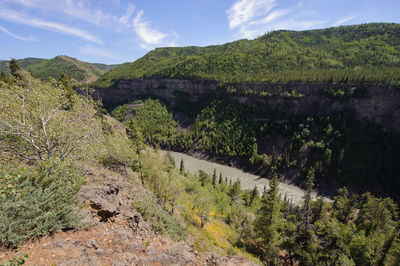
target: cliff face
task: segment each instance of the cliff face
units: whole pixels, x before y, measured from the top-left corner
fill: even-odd
[[[166,100],[172,104],[182,101],[191,102],[206,102],[218,97],[227,97],[242,103],[248,103],[262,105],[268,108],[294,115],[343,112],[347,115],[351,115],[354,119],[382,127],[386,131],[400,133],[400,90],[392,87],[375,84],[235,84],[221,87],[216,81],[202,80],[154,79],[136,80],[119,80],[114,87],[105,89],[95,89],[94,98],[101,98],[106,106],[110,106],[128,102],[146,96],[155,96]],[[268,92],[273,96],[247,95],[243,92],[250,89]],[[329,92],[335,92],[340,90],[350,96],[339,99],[329,94]],[[294,90],[300,97],[283,96],[282,92],[291,92]],[[231,94],[227,93],[230,89],[237,92]]]

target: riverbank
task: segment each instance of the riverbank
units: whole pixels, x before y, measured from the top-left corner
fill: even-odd
[[[228,183],[230,181],[235,182],[236,180],[240,180],[243,189],[253,189],[255,185],[261,193],[264,189],[264,187],[269,188],[269,180],[253,174],[247,173],[241,170],[236,168],[205,160],[196,158],[192,156],[183,153],[177,152],[169,151],[169,155],[170,154],[174,160],[177,167],[179,167],[180,161],[183,159],[185,170],[194,173],[198,173],[199,170],[203,170],[209,174],[212,174],[215,168],[218,177],[221,173],[223,177],[228,179]],[[294,185],[282,183],[280,183],[279,187],[279,191],[282,198],[286,197],[290,202],[290,199],[293,203],[298,204],[302,201],[304,193],[302,189]],[[326,201],[332,201],[328,197],[322,197]],[[318,195],[314,193],[313,197],[316,198]],[[161,151],[166,154],[168,151]]]

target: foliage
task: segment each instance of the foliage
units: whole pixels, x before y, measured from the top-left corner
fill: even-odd
[[[187,135],[183,137],[177,137],[175,146],[179,148],[184,147],[187,149],[191,148],[191,145],[195,145],[197,149],[201,150],[218,157],[252,157],[256,150],[256,146],[255,135],[251,125],[239,105],[231,103],[218,101],[214,101],[209,105],[203,109],[196,119],[191,129]]]
[[[281,211],[281,204],[280,199],[278,193],[278,188],[279,182],[276,174],[274,174],[269,184],[270,188],[265,193],[261,202],[261,207],[256,221],[255,222],[255,229],[258,234],[262,240],[262,244],[266,250],[266,259],[269,263],[274,265],[279,264],[279,248],[278,250],[279,242],[279,230],[282,222]]]
[[[125,120],[127,113],[127,105],[125,104],[126,105],[121,105],[115,108],[111,113],[112,117],[116,119],[121,122]]]
[[[169,142],[171,138],[175,135],[176,131],[176,127],[177,123],[173,120],[172,115],[166,108],[166,107],[157,100],[149,99],[145,101],[144,105],[140,106],[135,109],[136,114],[134,118],[132,118],[142,133],[144,140],[149,144],[153,146],[158,145],[156,144],[166,146]]]
[[[72,79],[74,83],[79,82],[92,82],[109,70],[116,66],[114,65],[94,64],[83,62],[71,57],[65,56],[57,56],[57,57],[50,59],[28,58],[16,60],[21,69],[28,71],[30,69],[34,77],[40,79],[44,81],[48,81],[51,79],[58,79],[62,73],[66,74]],[[7,71],[9,63],[6,61],[0,61],[0,71]]]
[[[36,160],[48,160],[54,158],[67,159],[71,157],[84,156],[88,154],[88,145],[95,145],[100,142],[101,134],[101,126],[100,122],[96,117],[96,111],[93,107],[93,102],[89,98],[83,97],[74,97],[74,103],[71,107],[67,91],[61,88],[56,84],[48,84],[42,83],[27,77],[22,84],[7,86],[3,83],[1,84],[0,95],[0,143],[5,149],[9,149],[25,159]]]
[[[153,230],[161,234],[170,236],[173,240],[179,241],[185,239],[186,235],[185,231],[175,217],[170,215],[168,212],[161,208],[161,207],[157,202],[154,197],[148,195],[139,200],[133,200],[133,207],[136,208],[146,221],[150,223]]]
[[[110,87],[118,80],[122,79],[143,78],[194,78],[218,80],[224,83],[260,82],[277,83],[302,82],[374,82],[399,83],[399,36],[400,28],[398,24],[379,23],[367,24],[296,32],[283,30],[271,32],[253,40],[240,40],[222,45],[204,47],[160,48],[154,50],[132,63],[122,64],[104,75],[93,85],[97,87]]]
[[[17,256],[11,260],[4,260],[0,265],[1,266],[17,266],[25,264],[26,261],[28,260],[29,256],[30,255],[26,254],[25,255],[21,257]]]
[[[80,188],[81,180],[77,175],[73,167],[64,163],[57,161],[48,161],[32,169],[9,169],[3,165],[0,170],[0,245],[15,247],[24,241],[29,240],[66,228],[74,228],[79,225],[80,217],[76,215],[72,207],[76,202],[76,195]]]

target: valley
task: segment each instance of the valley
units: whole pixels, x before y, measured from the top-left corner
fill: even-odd
[[[268,179],[262,178],[259,176],[244,172],[242,170],[232,167],[201,159],[182,153],[170,151],[162,151],[166,154],[168,153],[174,160],[177,168],[182,159],[187,170],[194,174],[198,173],[199,170],[203,170],[210,175],[212,175],[215,168],[218,177],[221,173],[223,178],[227,178],[228,182],[235,182],[239,180],[243,189],[252,190],[256,186],[260,193],[269,187],[269,183]],[[282,199],[286,198],[289,201],[299,205],[302,201],[304,196],[304,191],[297,186],[284,183],[279,183],[279,194]],[[332,201],[331,199],[324,197],[324,201]],[[317,195],[315,193],[312,198],[316,199]]]
[[[117,65],[88,63],[63,55],[51,59],[29,58],[0,62],[0,265],[305,265],[394,266],[400,263],[400,47],[400,23],[370,23],[304,31],[280,30],[270,32],[253,39],[243,39],[220,45],[155,48],[136,61]],[[149,27],[148,20],[133,19],[136,26]],[[105,55],[114,56],[105,50],[82,46]],[[91,39],[101,45],[101,40],[92,35]]]

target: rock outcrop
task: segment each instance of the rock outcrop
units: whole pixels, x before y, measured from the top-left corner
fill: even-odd
[[[88,265],[92,266],[111,265],[115,266],[146,265],[252,265],[242,257],[234,256],[225,257],[212,253],[198,253],[183,242],[174,242],[168,237],[159,235],[152,230],[149,224],[144,221],[141,215],[131,207],[132,199],[148,192],[144,188],[129,181],[127,176],[121,175],[114,172],[90,168],[85,170],[88,177],[86,183],[82,188],[79,195],[81,202],[85,207],[81,213],[84,217],[89,226],[86,230],[60,232],[55,234],[24,245],[17,252],[10,250],[0,253],[0,260],[28,254],[29,257],[25,265],[56,265],[65,266]]]
[[[95,88],[94,97],[101,99],[106,106],[113,106],[131,101],[151,95],[164,99],[172,104],[183,102],[208,102],[218,97],[232,99],[242,103],[250,103],[262,105],[268,108],[291,114],[300,115],[307,114],[344,112],[357,120],[367,123],[372,123],[389,131],[400,133],[400,90],[393,87],[376,84],[310,84],[306,83],[280,84],[236,84],[221,86],[216,81],[204,80],[153,79],[118,80],[112,88]],[[278,91],[287,92],[295,92],[304,96],[302,97],[266,96],[254,96],[237,93],[231,94],[227,93],[228,89],[239,91],[258,90],[274,94]],[[347,92],[357,90],[363,93],[340,100],[330,96],[326,92],[340,90]]]

